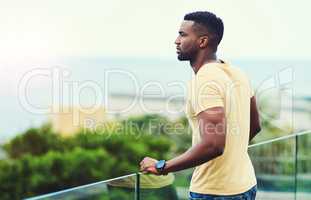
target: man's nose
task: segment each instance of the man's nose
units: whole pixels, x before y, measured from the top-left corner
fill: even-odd
[[[174,43],[177,45],[181,44],[180,43],[179,37],[176,38]]]

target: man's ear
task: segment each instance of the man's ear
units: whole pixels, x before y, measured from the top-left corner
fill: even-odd
[[[200,37],[199,46],[201,48],[206,48],[208,44],[209,39],[208,36],[202,36]]]

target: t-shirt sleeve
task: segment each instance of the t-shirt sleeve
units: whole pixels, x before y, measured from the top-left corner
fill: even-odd
[[[193,107],[194,111],[194,114],[197,115],[201,112],[213,107],[224,107],[224,96],[223,85],[221,84],[221,80],[209,80],[203,77],[196,79],[196,80],[193,87],[192,102]]]

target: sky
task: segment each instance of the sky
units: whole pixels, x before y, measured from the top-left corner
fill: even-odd
[[[309,10],[311,3],[307,0],[292,1],[286,0],[256,0],[252,1],[246,0],[194,0],[190,1],[180,0],[139,1],[135,0],[127,1],[115,0],[111,1],[99,0],[86,1],[78,0],[33,0],[21,1],[13,0],[7,1],[1,0],[0,17],[0,63],[23,62],[33,59],[43,59],[53,57],[81,56],[90,57],[155,57],[176,58],[174,41],[177,35],[179,26],[185,14],[192,11],[203,10],[211,11],[223,19],[225,27],[224,37],[218,53],[225,58],[247,58],[309,59],[311,52],[311,26],[308,25],[308,21],[311,17]]]
[[[177,61],[174,42],[178,34],[179,27],[186,13],[205,10],[213,12],[218,16],[223,19],[225,28],[223,39],[217,54],[224,60],[237,59],[253,59],[300,60],[311,60],[311,27],[308,22],[311,18],[310,12],[311,4],[309,0],[292,1],[288,0],[221,0],[160,0],[156,1],[136,0],[125,1],[117,0],[29,0],[25,1],[17,0],[0,0],[0,98],[12,104],[0,107],[4,124],[13,129],[6,132],[14,133],[25,128],[30,118],[21,115],[16,117],[24,120],[14,120],[24,125],[16,126],[9,123],[16,116],[7,114],[15,109],[15,113],[22,113],[21,107],[13,100],[17,93],[17,86],[22,76],[28,70],[37,67],[50,67],[40,65],[50,59],[71,57],[78,62],[80,57],[116,58],[169,59]],[[37,88],[48,87],[41,79],[33,86]]]

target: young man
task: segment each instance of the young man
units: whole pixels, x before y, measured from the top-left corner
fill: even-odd
[[[246,75],[238,69],[229,65],[216,57],[217,48],[222,38],[224,29],[222,20],[210,12],[195,12],[185,15],[179,31],[179,35],[176,40],[178,59],[182,61],[189,60],[192,68],[195,74],[189,85],[189,89],[185,111],[193,131],[192,146],[189,150],[177,157],[167,161],[146,157],[140,162],[141,171],[158,175],[164,175],[168,173],[193,167],[196,167],[193,174],[190,186],[190,199],[218,199],[216,197],[223,199],[231,199],[238,196],[242,199],[255,199],[256,193],[256,179],[253,167],[247,151],[249,142],[260,130],[258,115],[255,98],[251,88],[250,83]]]

